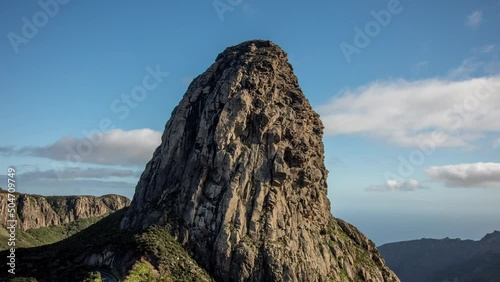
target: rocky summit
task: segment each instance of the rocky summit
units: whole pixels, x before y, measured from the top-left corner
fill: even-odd
[[[387,267],[373,243],[354,227],[332,216],[327,195],[327,171],[324,164],[322,136],[323,126],[319,117],[313,110],[300,88],[286,54],[280,47],[269,41],[255,40],[227,48],[203,74],[194,79],[180,103],[173,111],[164,131],[161,142],[139,180],[132,203],[121,223],[122,230],[142,230],[154,225],[162,226],[180,243],[192,253],[197,262],[219,281],[400,281]]]

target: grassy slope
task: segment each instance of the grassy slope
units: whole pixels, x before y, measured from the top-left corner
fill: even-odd
[[[90,226],[100,220],[105,216],[95,217],[82,219],[69,223],[58,226],[45,227],[23,231],[19,229],[16,230],[16,248],[22,248],[35,247],[54,243],[60,241],[73,235]],[[7,244],[8,235],[7,231],[4,227],[0,227],[0,251],[5,250],[10,248]]]
[[[100,253],[106,250],[112,250],[117,254],[116,259],[127,257],[132,258],[127,270],[109,269],[107,271],[130,282],[151,281],[212,281],[209,275],[201,268],[197,264],[169,233],[160,227],[152,227],[139,233],[134,233],[120,230],[119,224],[127,209],[123,209],[112,214],[74,235],[55,244],[26,249],[19,249],[15,252],[19,258],[16,276],[34,277],[39,281],[82,281],[95,269],[81,265],[80,257],[88,257],[94,253]],[[7,273],[7,266],[0,265],[0,273]],[[7,252],[1,252],[0,256],[6,256]]]

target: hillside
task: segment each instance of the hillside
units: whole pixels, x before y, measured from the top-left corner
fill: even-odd
[[[387,264],[398,276],[402,281],[409,282],[440,282],[444,281],[477,282],[483,281],[488,282],[500,281],[500,232],[496,231],[488,234],[478,241],[454,239],[425,239],[393,243],[383,245],[378,248],[382,254]]]
[[[17,221],[16,232],[16,247],[21,248],[34,247],[53,243],[69,237],[88,227],[113,212],[129,205],[130,201],[126,197],[115,195],[107,195],[99,197],[89,196],[43,196],[19,193],[15,193],[16,212],[15,216]],[[9,233],[7,229],[7,191],[0,189],[0,251],[9,248],[8,243]]]
[[[25,231],[21,230],[16,230],[16,248],[26,248],[39,246],[54,243],[69,237],[92,225],[109,214],[104,214],[106,215],[81,219],[65,224],[52,226],[29,229]],[[0,230],[0,250],[5,250],[9,248],[8,243],[9,234],[5,227],[1,225]]]
[[[40,282],[66,281],[70,282],[81,281],[90,276],[98,270],[104,270],[129,282],[146,281],[213,281],[210,277],[171,236],[168,232],[160,228],[152,227],[144,231],[135,233],[123,231],[119,228],[121,220],[126,212],[126,208],[104,218],[88,228],[66,239],[54,244],[35,248],[21,249],[17,250],[16,254],[20,259],[17,266],[19,272],[16,277],[34,278]],[[6,273],[6,266],[1,264],[0,269],[1,273]],[[1,257],[5,256],[8,252],[0,252]]]

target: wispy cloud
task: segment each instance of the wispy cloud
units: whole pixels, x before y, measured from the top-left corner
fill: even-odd
[[[85,138],[77,138],[70,136],[61,139],[50,145],[44,146],[23,147],[18,149],[10,147],[4,147],[0,148],[0,153],[6,155],[13,154],[34,156],[61,161],[74,165],[81,162],[110,165],[143,165],[151,159],[153,151],[160,144],[161,138],[161,133],[150,129],[140,129],[127,131],[118,129],[107,132],[93,134]]]
[[[405,147],[415,147],[431,139],[436,132],[442,137],[440,142],[436,143],[436,147],[453,147],[470,148],[474,146],[474,141],[482,138],[488,133],[500,133],[500,110],[500,76],[495,76],[457,81],[452,81],[445,79],[432,79],[412,81],[400,80],[380,82],[379,81],[353,89],[347,89],[343,91],[329,103],[317,108],[325,126],[325,134],[338,135],[359,135],[386,141]]]
[[[91,195],[98,196],[108,194],[113,194],[124,195],[130,199],[133,197],[135,182],[102,180],[98,179],[90,179],[86,178],[82,179],[65,179],[27,178],[23,178],[22,181],[23,185],[18,187],[17,191],[21,193],[38,194],[54,196],[57,195]],[[0,183],[7,183],[7,175],[0,175]],[[21,180],[21,175],[19,175],[19,180]]]
[[[32,180],[49,179],[103,179],[115,177],[123,177],[138,176],[138,173],[131,170],[122,169],[104,168],[64,168],[66,169],[56,170],[52,169],[50,170],[38,170],[25,172],[21,172],[18,177],[24,181],[28,179]]]
[[[403,181],[394,180],[390,179],[392,180],[387,180],[385,184],[383,185],[373,185],[366,188],[367,191],[413,191],[417,189],[421,189],[424,188],[419,181],[415,180],[416,179],[411,179]]]
[[[477,51],[479,51],[481,53],[486,54],[491,52],[495,50],[496,50],[496,45],[492,44],[487,44],[489,45],[485,45],[478,48]]]
[[[500,188],[500,163],[487,162],[489,163],[477,162],[479,163],[470,163],[454,165],[438,166],[434,166],[427,169],[427,173],[434,179],[441,182],[450,187],[495,187]]]
[[[477,75],[478,73],[482,75],[491,75],[498,74],[500,70],[500,63],[497,59],[493,59],[483,60],[476,57],[471,57],[462,61],[462,64],[459,66],[450,70],[448,74],[450,79],[466,79],[471,78]]]
[[[478,10],[476,10],[471,13],[471,14],[467,16],[466,21],[466,26],[473,28],[475,28],[479,27],[483,20],[483,15],[482,11]]]
[[[429,62],[425,60],[421,60],[423,61],[418,61],[418,62],[414,64],[412,68],[415,73],[420,73],[428,68],[429,64]]]
[[[490,76],[500,74],[500,63],[498,49],[496,45],[492,44],[488,44],[472,48],[472,55],[464,59],[460,65],[451,69],[448,73],[448,78],[455,80],[462,80],[477,77]]]

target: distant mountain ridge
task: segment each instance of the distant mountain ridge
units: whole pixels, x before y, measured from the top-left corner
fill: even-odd
[[[403,282],[441,282],[445,281],[474,282],[491,282],[500,281],[500,231],[495,231],[492,233],[488,234],[478,241],[444,238],[446,239],[424,239],[393,243],[385,244],[379,247],[379,249],[387,264],[398,276]]]
[[[91,196],[44,196],[19,193],[15,193],[15,203],[17,226],[15,247],[19,248],[34,247],[54,243],[75,234],[100,220],[111,213],[123,208],[129,206],[130,202],[128,198],[117,195],[107,195],[99,197]],[[8,192],[0,188],[0,250],[4,250],[12,247],[7,245],[9,234],[7,229],[8,205]]]
[[[18,228],[24,231],[31,229],[43,227],[56,226],[76,221],[76,220],[102,216],[130,205],[130,200],[124,196],[116,195],[106,195],[98,197],[94,196],[45,196],[19,193],[15,193],[16,199],[17,224]],[[0,188],[0,225],[4,228],[7,224],[8,211],[7,208],[7,191]]]

